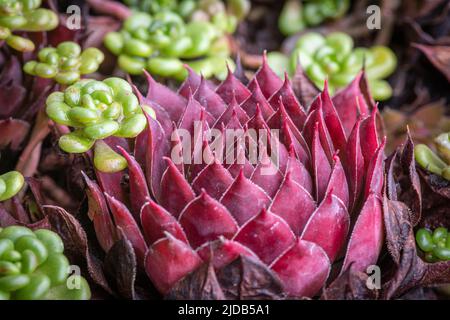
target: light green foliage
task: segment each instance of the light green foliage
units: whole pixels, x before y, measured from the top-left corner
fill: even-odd
[[[319,25],[326,20],[333,19],[337,19],[343,16],[347,12],[350,3],[349,0],[288,0],[284,5],[278,21],[279,28],[282,33],[287,36],[294,34],[301,31],[306,27]]]
[[[437,148],[437,154],[426,145],[420,144],[416,145],[414,151],[416,161],[421,167],[430,172],[441,176],[445,179],[450,181],[450,133],[443,133],[437,137],[434,141]]]
[[[419,229],[416,233],[416,241],[419,248],[425,253],[424,258],[429,262],[450,261],[450,239],[447,228],[439,227],[434,230],[433,232],[428,229],[424,228]]]
[[[0,40],[4,40],[8,45],[16,50],[24,52],[34,51],[35,45],[31,40],[12,34],[15,31],[26,31],[30,32],[47,31],[51,30],[57,27],[58,23],[58,16],[52,11],[44,8],[40,8],[42,0],[0,0]]]
[[[67,41],[59,44],[57,48],[49,47],[40,50],[38,57],[38,61],[29,61],[24,66],[24,71],[30,75],[37,76],[44,78],[52,78],[57,82],[64,85],[70,85],[78,81],[82,75],[93,73],[97,70],[104,59],[104,55],[98,48],[88,48],[82,51],[79,45],[75,42]]]
[[[235,31],[238,20],[244,17],[249,9],[249,2],[245,0],[237,0],[229,1],[227,6],[220,0],[203,0],[197,1],[185,0],[181,1],[171,0],[145,1],[136,1],[128,0],[128,5],[139,10],[124,22],[123,27],[119,32],[110,32],[104,39],[105,46],[114,54],[118,56],[118,64],[121,69],[132,75],[141,75],[144,69],[155,75],[183,80],[187,74],[183,64],[188,64],[197,72],[208,78],[212,76],[222,80],[226,74],[226,63],[230,55],[230,49],[226,35]]]
[[[22,188],[24,184],[24,178],[21,173],[16,171],[12,171],[4,174],[0,176],[0,201],[4,201],[9,199],[18,193]]]
[[[0,230],[0,300],[43,300],[50,299],[79,300],[89,300],[91,295],[89,286],[85,279],[78,275],[69,276],[69,262],[64,254],[64,245],[59,235],[50,230],[40,229],[35,231],[21,226],[9,226]],[[72,280],[77,282],[78,286],[67,285]]]
[[[74,131],[61,137],[59,142],[60,148],[69,153],[81,153],[90,149],[96,141],[112,136],[128,138],[136,137],[146,126],[146,119],[139,104],[137,97],[133,94],[132,89],[128,82],[119,78],[112,77],[101,81],[84,79],[70,86],[63,92],[54,92],[46,100],[46,110],[48,117],[57,123],[73,127]]]
[[[392,89],[388,82],[384,80],[393,73],[397,65],[397,58],[391,49],[384,46],[375,46],[371,48],[354,48],[353,39],[347,34],[340,32],[334,32],[325,37],[318,33],[310,32],[300,37],[294,49],[289,58],[289,63],[286,62],[286,58],[276,52],[268,54],[269,64],[273,67],[285,67],[276,71],[281,72],[286,71],[293,75],[299,61],[308,78],[319,88],[323,90],[324,80],[328,78],[329,88],[332,93],[337,89],[348,85],[364,67],[370,90],[373,97],[377,100],[384,100],[389,99],[392,95]]]

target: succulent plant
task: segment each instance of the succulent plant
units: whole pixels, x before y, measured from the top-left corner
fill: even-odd
[[[9,199],[16,195],[22,188],[24,184],[24,178],[22,174],[16,171],[12,171],[4,174],[0,175],[0,201],[4,201]]]
[[[446,261],[450,261],[450,237],[448,237],[448,230],[443,227],[438,227],[432,233],[429,229],[423,228],[419,229],[416,233],[416,241],[419,247],[425,254],[425,259],[429,262]]]
[[[20,226],[11,226],[4,228],[0,228],[0,300],[39,300],[46,299],[83,300],[90,299],[90,287],[84,278],[78,275],[69,275],[69,262],[64,254],[64,246],[60,237],[52,231],[44,229],[33,230]]]
[[[28,61],[23,67],[25,72],[31,75],[49,79],[53,79],[60,84],[66,85],[70,85],[78,81],[81,75],[85,75],[95,72],[104,59],[104,55],[98,48],[88,48],[84,50],[76,43],[71,41],[67,41],[59,44],[57,48],[47,47],[39,51],[38,57],[39,61]]]
[[[278,21],[279,28],[282,33],[287,36],[294,34],[302,30],[306,27],[320,25],[324,20],[337,19],[343,16],[348,10],[350,3],[348,0],[287,0],[284,5]]]
[[[105,46],[114,54],[118,56],[118,64],[121,69],[132,75],[140,75],[146,69],[153,74],[182,80],[186,77],[187,73],[183,65],[187,64],[196,71],[203,74],[206,78],[214,77],[222,79],[226,76],[226,62],[233,67],[233,62],[229,58],[230,50],[226,34],[234,32],[238,20],[233,14],[227,14],[222,1],[201,1],[197,4],[200,11],[193,12],[190,19],[186,21],[181,14],[171,7],[176,6],[176,1],[166,2],[151,2],[150,6],[166,6],[171,9],[161,10],[145,10],[150,12],[136,12],[124,22],[122,30],[107,34],[104,40]],[[178,5],[182,7],[189,2],[184,1]],[[147,6],[145,2],[141,6]]]
[[[141,103],[153,106],[158,122],[147,116],[149,126],[135,140],[133,153],[128,144],[116,140],[109,143],[127,159],[129,170],[111,175],[97,172],[97,181],[85,176],[89,193],[89,212],[99,243],[108,252],[117,239],[116,228],[120,229],[133,246],[139,266],[144,267],[151,281],[162,295],[193,298],[182,293],[191,292],[189,288],[179,289],[185,278],[199,271],[204,263],[210,263],[218,273],[240,257],[250,260],[281,286],[283,295],[313,297],[326,284],[333,262],[344,257],[341,270],[365,271],[368,266],[376,262],[381,249],[383,236],[381,195],[383,183],[383,150],[385,143],[378,139],[376,124],[377,111],[358,89],[361,75],[345,90],[331,99],[326,86],[307,111],[299,104],[287,77],[283,83],[265,63],[246,87],[231,73],[215,90],[209,83],[192,72],[177,93],[158,83],[148,73],[149,89],[146,97],[140,97]],[[230,152],[224,152],[225,142],[218,138],[211,142],[211,132],[237,131],[246,134],[253,130],[259,131],[252,143],[259,141],[259,156],[252,160],[249,144],[240,144]],[[264,129],[270,134],[271,156],[262,143]],[[225,282],[232,286],[231,274],[225,274]],[[192,151],[191,157],[180,157],[187,151]],[[246,279],[245,283],[251,287],[253,281]],[[278,161],[271,159],[276,153]]]
[[[131,86],[123,79],[113,77],[100,81],[87,79],[81,80],[70,86],[63,92],[53,92],[47,99],[46,111],[49,118],[59,124],[75,128],[73,132],[63,135],[59,140],[59,145],[62,150],[71,153],[83,153],[90,149],[97,140],[113,136],[129,138],[135,137],[146,127],[146,120],[137,97],[133,94]]]
[[[441,176],[445,179],[450,181],[450,133],[444,133],[436,137],[434,141],[437,149],[438,155],[425,144],[420,144],[416,145],[414,151],[416,162],[424,169],[430,172]]]
[[[35,46],[32,41],[23,37],[13,34],[14,31],[25,31],[29,32],[48,31],[57,27],[58,23],[58,16],[52,11],[44,8],[40,8],[42,0],[2,0],[0,3],[0,41],[4,40],[8,45],[16,50],[26,52],[34,50]]]
[[[276,64],[281,65],[292,74],[296,68],[299,60],[308,77],[317,87],[323,88],[324,79],[328,78],[329,82],[329,90],[332,92],[349,84],[364,66],[371,93],[375,100],[386,100],[392,96],[392,89],[388,82],[384,80],[387,77],[395,70],[397,64],[397,60],[395,55],[390,48],[383,46],[376,46],[369,48],[353,48],[353,39],[347,34],[340,32],[335,32],[331,33],[325,37],[318,33],[310,32],[300,37],[296,44],[296,46],[289,58],[279,53],[272,53],[268,55],[272,65]]]
[[[126,0],[125,3],[131,7],[140,11],[152,14],[155,14],[162,11],[171,11],[176,13],[186,20],[199,20],[197,19],[212,21],[220,26],[224,26],[225,21],[227,26],[223,29],[232,33],[236,27],[236,22],[244,18],[250,10],[250,2],[247,0],[229,0],[225,1],[219,0],[202,0],[198,1],[192,0],[146,0],[142,1],[132,0]]]

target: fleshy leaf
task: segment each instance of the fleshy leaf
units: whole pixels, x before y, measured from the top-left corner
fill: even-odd
[[[365,190],[365,197],[367,198],[371,192],[379,196],[381,195],[384,183],[384,150],[386,139],[384,139],[380,146],[375,152],[368,166],[367,170]]]
[[[298,239],[291,248],[275,261],[271,267],[277,274],[283,282],[285,291],[291,296],[300,297],[313,297],[321,289],[329,275],[331,267],[330,262],[327,255],[321,247],[312,242]]]
[[[254,88],[250,96],[240,105],[242,109],[246,112],[249,117],[253,117],[256,113],[257,104],[259,106],[262,115],[264,119],[268,119],[274,112],[274,111],[264,96],[258,83],[259,82],[255,82]]]
[[[229,240],[221,236],[217,241],[209,242],[202,246],[197,249],[197,252],[199,255],[205,262],[212,261],[214,268],[220,269],[229,264],[242,255],[248,256],[257,259],[259,258],[251,250],[239,243],[235,241]]]
[[[287,223],[280,217],[264,209],[258,215],[244,225],[235,236],[234,240],[246,246],[256,253],[261,260],[267,264],[271,263],[293,244],[295,240],[295,236]]]
[[[363,92],[363,86],[362,84],[365,80],[361,71],[348,86],[338,92],[332,99],[338,113],[347,136],[349,135],[355,123],[359,117],[368,115],[369,109],[372,105],[372,102],[368,96],[368,93]]]
[[[261,87],[261,90],[267,100],[276,92],[280,89],[283,84],[283,82],[277,75],[270,67],[267,61],[266,53],[264,53],[263,58],[262,65],[255,74],[254,78],[250,82],[248,86],[252,92],[253,85],[258,83]]]
[[[169,234],[166,234],[166,237],[155,242],[148,250],[145,260],[145,268],[148,276],[159,291],[164,294],[168,293],[171,287],[178,281],[199,267],[203,262],[196,252],[191,249],[187,244],[175,238]]]
[[[207,111],[209,113],[216,119],[226,110],[226,106],[224,102],[218,94],[207,85],[206,81],[203,77],[197,90],[194,95],[195,98]]]
[[[364,160],[361,149],[359,129],[360,129],[360,119],[355,124],[353,129],[349,137],[346,150],[347,172],[349,179],[348,183],[349,185],[349,209],[351,213],[355,204],[363,187],[364,175],[365,172],[364,167]]]
[[[190,244],[194,249],[209,241],[217,240],[220,235],[230,239],[237,232],[238,226],[235,220],[225,207],[211,197],[204,191],[202,191],[201,195],[189,203],[180,215],[179,222],[185,231]]]
[[[216,160],[201,171],[193,181],[192,186],[193,190],[198,194],[200,194],[202,189],[203,189],[211,196],[216,199],[220,199],[228,188],[232,184],[234,180],[229,172]]]
[[[269,209],[274,213],[283,218],[289,225],[296,235],[300,235],[309,218],[316,208],[316,203],[308,191],[300,185],[295,182],[291,177],[291,173],[288,172]]]
[[[376,194],[371,194],[367,199],[362,209],[354,227],[348,246],[347,252],[342,270],[345,270],[349,267],[356,271],[365,272],[367,267],[376,263],[383,244],[383,215],[381,201]]]
[[[124,234],[131,243],[135,251],[137,259],[138,265],[144,266],[143,265],[145,254],[147,250],[147,246],[137,223],[134,219],[132,215],[124,204],[112,197],[105,193],[105,196],[109,206],[116,225],[121,228]]]
[[[186,104],[186,100],[181,96],[171,90],[165,86],[155,81],[149,73],[144,70],[148,85],[148,90],[146,98],[147,99],[161,106],[166,110],[169,115],[171,120],[177,122],[181,117],[185,108]]]
[[[144,204],[141,210],[140,215],[140,220],[144,236],[147,241],[147,243],[151,245],[159,239],[164,237],[166,232],[169,233],[174,237],[186,243],[188,243],[186,236],[182,228],[176,219],[167,211],[152,200],[148,199],[148,202]]]
[[[325,198],[311,217],[306,225],[300,239],[313,242],[321,247],[327,254],[331,262],[334,261],[345,242],[348,233],[350,222],[350,218],[345,206],[341,200],[335,196],[329,193]]]
[[[100,245],[105,252],[108,252],[118,239],[112,219],[103,194],[98,185],[98,184],[87,177],[83,171],[82,173],[87,187],[86,192],[88,199],[88,214],[93,223],[97,239]]]
[[[282,102],[287,112],[292,120],[299,130],[302,130],[304,124],[307,116],[305,110],[297,99],[293,90],[287,74],[285,74],[285,79],[283,84],[279,90],[270,97],[269,102],[274,109],[274,110],[278,110]]]
[[[220,201],[230,212],[237,221],[239,225],[243,224],[260,213],[262,209],[267,207],[270,203],[270,199],[262,189],[245,177],[243,171],[241,171],[233,183],[220,200]]]
[[[344,169],[339,158],[336,154],[334,157],[334,163],[333,167],[328,184],[326,194],[330,193],[330,192],[342,200],[346,207],[350,206],[349,205],[349,191],[346,177]]]
[[[216,93],[219,94],[223,101],[228,104],[231,104],[234,95],[236,100],[239,104],[246,100],[251,94],[251,93],[243,83],[237,79],[230,69],[228,69],[228,74],[226,79],[220,84],[216,90]]]
[[[312,161],[313,175],[316,195],[316,199],[319,203],[322,200],[325,194],[331,172],[331,167],[325,152],[322,146],[321,142],[319,138],[319,134],[318,123],[315,124],[314,130],[314,134],[312,142],[312,146],[311,150],[312,154]]]
[[[133,215],[136,221],[139,221],[139,214],[142,207],[147,200],[150,196],[146,179],[144,173],[139,165],[135,159],[127,152],[123,148],[119,147],[120,151],[127,161],[128,165],[129,182],[130,194],[130,201]]]
[[[177,168],[169,158],[165,158],[168,164],[167,170],[164,173],[161,180],[161,196],[160,203],[165,209],[171,213],[177,218],[181,212],[190,201],[194,199],[195,195],[191,187],[182,175]]]

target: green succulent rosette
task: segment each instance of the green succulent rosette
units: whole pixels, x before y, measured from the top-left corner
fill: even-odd
[[[343,16],[349,10],[350,0],[287,0],[284,5],[278,21],[278,25],[279,29],[284,35],[288,36],[299,32],[305,28],[316,26],[327,20],[333,19],[337,19]]]
[[[441,176],[445,179],[450,181],[450,133],[444,133],[436,137],[434,141],[437,149],[437,154],[426,145],[424,144],[419,144],[415,146],[414,153],[416,162],[424,169],[434,174]]]
[[[69,153],[83,153],[90,149],[96,141],[112,136],[127,138],[133,138],[145,129],[147,122],[137,98],[133,93],[130,84],[123,79],[112,77],[101,81],[86,79],[81,80],[70,86],[63,92],[55,92],[49,95],[46,102],[46,112],[49,118],[59,124],[75,128],[73,132],[63,135],[59,140],[59,145],[61,149]]]
[[[152,14],[141,12],[136,12],[125,21],[122,29],[118,32],[112,32],[107,34],[104,40],[105,46],[114,54],[118,56],[118,66],[127,73],[134,75],[141,75],[144,69],[155,75],[183,80],[188,74],[183,64],[189,65],[195,71],[203,74],[205,78],[215,77],[223,80],[227,71],[227,63],[233,68],[233,63],[230,58],[230,49],[226,35],[230,30],[227,16],[216,15],[210,21],[207,17],[203,19],[197,18],[186,22],[181,15],[173,11],[163,10]]]
[[[389,99],[392,95],[392,89],[388,82],[384,80],[394,72],[397,65],[397,58],[390,48],[383,46],[376,46],[369,48],[354,48],[353,39],[347,34],[340,32],[334,32],[325,37],[318,33],[310,32],[300,37],[296,44],[295,48],[288,58],[279,53],[269,53],[268,58],[269,64],[273,66],[277,64],[281,71],[285,70],[292,74],[294,73],[299,60],[307,76],[318,88],[323,89],[325,79],[328,79],[330,92],[334,92],[336,89],[346,87],[364,67],[369,86],[372,95],[375,99],[380,101]]]
[[[104,59],[104,55],[98,48],[88,48],[84,50],[75,42],[68,41],[60,43],[56,48],[51,47],[47,47],[39,51],[38,56],[38,61],[28,61],[24,66],[24,71],[28,74],[44,78],[53,79],[60,84],[65,85],[69,85],[78,81],[82,75],[90,74],[96,71]]]
[[[58,24],[58,17],[52,10],[41,8],[42,0],[0,0],[0,40],[4,40],[8,45],[16,50],[24,52],[34,51],[35,47],[34,43],[30,40],[13,34],[14,31],[24,31],[31,32],[48,31],[56,28]]]
[[[0,228],[0,300],[85,300],[90,299],[91,293],[87,281],[79,275],[69,275],[69,262],[64,253],[64,246],[60,237],[52,231],[44,229],[33,231],[28,228],[20,226],[11,226],[4,228]]]
[[[429,262],[450,261],[450,237],[447,228],[443,227],[439,227],[432,231],[428,229],[424,228],[419,229],[416,233],[416,242],[421,250],[424,252],[424,256],[425,260]]]
[[[124,0],[127,5],[136,10],[154,15],[162,11],[170,11],[176,13],[186,21],[194,21],[196,20],[211,21],[225,32],[229,33],[233,33],[237,26],[237,22],[243,19],[248,13],[250,9],[250,0],[229,0],[225,1],[219,0],[137,0]]]
[[[24,184],[24,178],[22,174],[16,171],[12,171],[4,174],[0,175],[0,201],[4,201],[9,199],[16,195],[22,188]]]

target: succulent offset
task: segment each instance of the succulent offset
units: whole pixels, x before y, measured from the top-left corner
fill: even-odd
[[[0,201],[4,201],[9,199],[16,195],[22,188],[24,184],[24,178],[22,174],[16,171],[12,171],[4,174],[0,175]]]
[[[136,137],[146,126],[146,120],[137,97],[133,94],[131,86],[125,80],[112,77],[101,81],[84,79],[70,86],[63,92],[54,92],[48,97],[46,110],[48,117],[57,123],[75,128],[73,132],[63,135],[59,140],[59,146],[65,151],[71,153],[81,153],[90,149],[94,144],[96,140],[103,139],[112,136],[128,138]]]
[[[203,74],[206,78],[214,77],[222,79],[226,76],[226,63],[233,66],[233,62],[229,58],[230,50],[226,34],[234,32],[237,24],[237,16],[227,13],[222,1],[201,1],[192,8],[192,13],[182,13],[188,2],[184,1],[177,6],[176,2],[166,3],[153,2],[148,9],[142,12],[137,11],[124,22],[122,30],[109,33],[104,40],[105,46],[114,54],[118,56],[118,66],[127,73],[135,75],[142,74],[144,69],[156,75],[182,80],[186,77],[187,73],[183,65],[187,64],[196,71]],[[164,6],[165,10],[151,10],[152,6]],[[141,9],[146,9],[146,4],[142,3]],[[239,14],[245,14],[245,9],[241,9]],[[241,0],[237,3],[245,2]],[[242,8],[236,5],[234,7]]]
[[[378,138],[376,126],[377,111],[372,102],[364,99],[359,89],[360,74],[348,88],[331,99],[326,87],[307,111],[299,104],[287,78],[283,83],[265,63],[246,87],[231,74],[216,89],[192,72],[177,93],[158,83],[148,75],[149,89],[147,96],[140,101],[154,108],[158,122],[148,117],[149,125],[135,140],[134,151],[117,139],[111,142],[111,147],[117,148],[128,161],[128,171],[109,175],[97,172],[97,182],[85,176],[89,193],[89,213],[100,245],[107,252],[117,239],[116,229],[120,228],[134,248],[139,266],[144,267],[152,283],[164,295],[176,291],[177,284],[210,260],[216,271],[223,269],[240,256],[250,259],[281,281],[286,296],[315,296],[326,283],[332,266],[337,259],[344,258],[341,270],[365,271],[368,266],[376,263],[383,242],[383,231],[381,198],[383,183],[384,142]],[[209,141],[210,128],[220,131],[279,130],[279,139],[272,133],[270,143],[277,146],[279,163],[268,161],[268,151],[261,145],[256,163],[252,163],[245,147],[238,149],[230,164],[221,161],[226,154],[220,146],[221,140]],[[192,162],[175,160],[182,153],[186,136],[178,136],[180,130],[193,133],[193,156],[206,155],[209,161]],[[125,177],[129,184],[124,189],[123,182]]]
[[[416,236],[416,241],[419,247],[424,253],[425,260],[429,262],[446,261],[450,261],[450,239],[447,228],[440,227],[431,232],[429,229],[422,228],[417,231]]]
[[[4,228],[0,228],[0,300],[53,300],[57,299],[72,300],[88,300],[91,295],[89,286],[85,279],[79,275],[69,275],[69,262],[64,254],[64,246],[60,237],[55,233],[49,230],[41,229],[33,231],[28,228],[20,226],[11,226]]]
[[[383,46],[376,46],[369,48],[353,48],[353,38],[342,32],[335,32],[331,33],[325,37],[318,33],[310,32],[300,37],[296,44],[296,46],[289,58],[281,54],[276,52],[269,54],[269,60],[273,65],[278,64],[282,65],[286,71],[293,74],[297,66],[299,60],[308,77],[317,87],[323,88],[324,79],[328,78],[330,91],[332,92],[349,84],[364,66],[368,83],[373,97],[377,100],[386,100],[392,96],[392,89],[388,82],[384,80],[394,72],[397,64],[397,60],[395,55],[390,48]]]
[[[49,47],[40,50],[38,54],[38,61],[28,61],[24,66],[24,71],[30,75],[53,79],[60,84],[69,85],[74,83],[80,80],[80,76],[95,72],[104,59],[104,55],[98,48],[88,48],[84,50],[75,42],[67,41],[59,44],[57,48]]]
[[[441,133],[434,141],[436,146],[437,154],[426,145],[424,144],[420,144],[416,145],[414,151],[416,162],[424,169],[434,174],[441,176],[445,179],[450,181],[450,133]]]
[[[40,8],[42,1],[40,0],[0,0],[0,41],[4,40],[8,45],[16,50],[26,52],[34,50],[35,46],[31,40],[13,34],[14,31],[24,31],[31,32],[48,31],[57,27],[58,23],[58,16],[52,11],[44,8]]]
[[[212,21],[219,26],[223,27],[224,31],[231,33],[233,33],[237,25],[237,21],[242,19],[246,16],[250,9],[250,2],[247,0],[164,0],[126,0],[125,3],[134,9],[151,14],[155,14],[162,11],[171,11],[176,13],[184,19],[188,21],[197,20],[205,20]]]
[[[343,16],[347,11],[351,3],[347,0],[287,0],[284,5],[278,21],[278,25],[280,30],[284,35],[288,36],[298,32],[309,26],[315,26],[329,19],[337,19]]]

